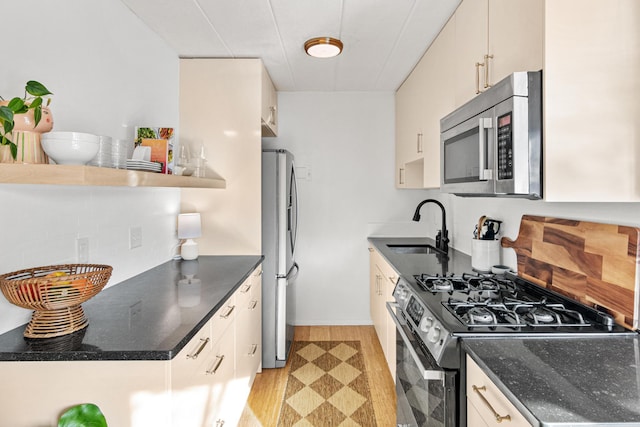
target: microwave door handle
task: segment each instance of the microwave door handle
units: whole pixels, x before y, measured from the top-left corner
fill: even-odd
[[[478,140],[479,142],[479,180],[487,180],[492,179],[491,170],[487,169],[487,140],[486,136],[487,134],[486,129],[492,128],[492,122],[491,118],[479,118],[479,136]]]

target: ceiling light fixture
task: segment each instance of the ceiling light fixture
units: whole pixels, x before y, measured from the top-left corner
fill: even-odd
[[[340,54],[343,48],[343,44],[340,40],[329,37],[316,37],[305,42],[304,48],[307,54],[313,57],[322,58],[327,58],[334,57]]]

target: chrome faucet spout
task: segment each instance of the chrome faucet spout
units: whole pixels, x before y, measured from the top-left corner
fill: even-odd
[[[433,199],[426,199],[419,203],[416,209],[413,217],[413,221],[419,221],[421,217],[420,215],[420,211],[423,205],[427,203],[433,203],[440,207],[442,214],[442,224],[441,228],[435,238],[436,242],[436,248],[446,253],[448,252],[448,246],[449,240],[448,235],[448,231],[446,227],[446,212],[444,207],[440,201]]]

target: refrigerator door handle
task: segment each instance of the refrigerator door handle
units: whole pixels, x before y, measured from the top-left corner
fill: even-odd
[[[289,273],[286,275],[287,283],[287,287],[289,284],[289,282],[293,282],[297,276],[299,272],[299,265],[295,261]]]

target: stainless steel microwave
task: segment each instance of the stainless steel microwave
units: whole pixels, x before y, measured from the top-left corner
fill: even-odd
[[[521,197],[533,199],[542,199],[542,71],[532,72],[515,72],[445,117],[441,121],[441,191],[462,196]]]

